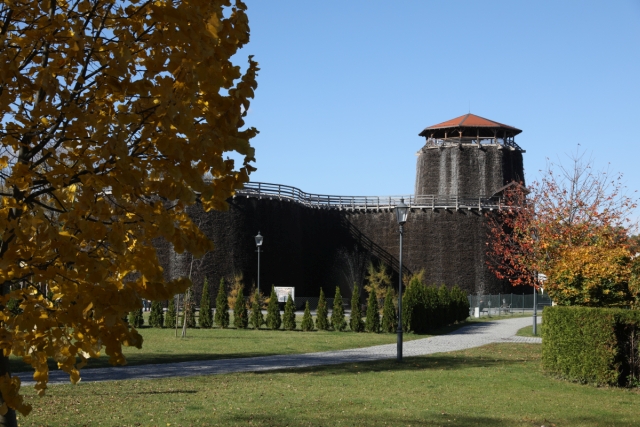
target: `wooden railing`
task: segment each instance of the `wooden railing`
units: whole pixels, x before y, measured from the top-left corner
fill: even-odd
[[[403,198],[405,204],[415,209],[501,209],[501,199],[497,197],[479,196],[420,195],[390,196],[344,196],[313,194],[306,193],[295,187],[285,185],[256,182],[246,183],[244,188],[236,191],[236,197],[254,197],[260,199],[274,199],[295,202],[309,207],[352,210],[392,210]]]

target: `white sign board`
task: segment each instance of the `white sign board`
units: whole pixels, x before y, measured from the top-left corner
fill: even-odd
[[[279,302],[286,303],[286,302],[290,293],[292,298],[295,302],[295,291],[294,293],[295,288],[293,287],[274,287],[274,290],[277,296],[278,303]]]

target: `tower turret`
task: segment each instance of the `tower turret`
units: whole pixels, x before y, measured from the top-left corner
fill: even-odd
[[[515,136],[522,132],[520,129],[471,114],[467,114],[426,128],[418,135],[426,137],[426,143],[418,152],[415,195],[428,195],[491,196],[502,187],[512,181],[524,182],[524,175],[522,155],[524,151],[515,141]]]

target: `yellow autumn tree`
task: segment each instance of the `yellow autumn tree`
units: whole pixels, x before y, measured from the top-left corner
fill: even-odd
[[[0,187],[0,281],[2,289],[0,343],[4,356],[0,368],[0,411],[9,424],[13,407],[25,415],[30,409],[19,395],[19,381],[7,373],[7,356],[17,355],[35,368],[36,389],[44,393],[48,377],[47,358],[53,358],[75,384],[80,378],[79,370],[87,359],[105,352],[113,365],[126,363],[120,346],[142,346],[142,337],[122,320],[124,314],[141,306],[141,299],[164,300],[189,287],[188,279],[165,281],[151,240],[162,236],[179,252],[188,251],[198,257],[214,247],[186,215],[186,207],[197,202],[206,210],[227,208],[226,200],[249,179],[255,152],[249,141],[258,131],[245,127],[244,119],[256,86],[257,63],[250,58],[244,71],[230,60],[250,39],[246,7],[241,1],[209,0],[126,0],[44,0],[34,1],[4,0],[0,6]],[[11,315],[6,306],[10,299],[18,300],[20,315]],[[230,151],[243,160],[239,165],[226,156]]]
[[[548,279],[545,289],[557,301],[563,305],[604,306],[629,306],[632,297],[629,287],[632,271],[632,265],[629,250],[623,245],[618,245],[596,240],[592,245],[586,245],[570,246],[562,249],[557,260],[547,272]]]

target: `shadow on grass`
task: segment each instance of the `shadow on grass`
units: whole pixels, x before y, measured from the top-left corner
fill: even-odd
[[[478,367],[489,368],[498,366],[502,367],[510,365],[521,364],[523,360],[498,358],[494,357],[490,358],[478,356],[467,357],[463,356],[453,356],[445,354],[404,358],[400,364],[395,360],[386,360],[340,363],[342,364],[308,366],[310,367],[254,372],[258,375],[268,375],[274,373],[296,373],[303,374],[312,373],[316,375],[327,375],[360,374],[369,372],[443,370],[454,370],[474,368]]]
[[[403,417],[395,416],[385,413],[383,419],[370,419],[365,422],[361,415],[345,413],[338,414],[333,413],[329,419],[315,419],[295,417],[282,417],[281,413],[277,418],[265,415],[234,415],[225,419],[224,423],[235,424],[273,426],[286,425],[291,426],[308,426],[351,425],[358,426],[362,425],[407,426],[440,426],[447,425],[467,427],[473,426],[512,427],[514,423],[523,424],[528,423],[537,425],[530,420],[520,420],[515,416],[511,419],[502,419],[497,417],[473,416],[466,414],[440,413],[434,413],[432,417],[427,418],[411,416]],[[539,420],[545,422],[545,425],[556,425],[546,420]],[[591,425],[599,425],[596,421]],[[571,425],[585,425],[579,423]]]
[[[485,416],[476,416],[458,413],[436,413],[427,418],[414,416],[400,417],[385,413],[382,419],[369,419],[366,424],[375,426],[379,425],[390,426],[396,425],[403,426],[439,426],[448,425],[460,427],[482,426],[503,427],[510,427],[514,425],[555,426],[558,421],[563,425],[598,426],[602,425],[603,419],[596,416],[584,416],[564,418],[560,421],[546,419],[542,417],[519,417],[516,413],[509,418]],[[238,414],[226,418],[225,422],[237,424],[248,424],[269,426],[273,425],[304,426],[315,425],[320,426],[339,425],[364,425],[362,415],[343,413],[339,414],[333,413],[329,419],[292,418],[274,417],[250,414]],[[607,425],[624,426],[635,425],[624,418],[612,413],[607,416]]]
[[[183,390],[177,389],[162,391],[139,391],[132,389],[121,389],[116,393],[120,396],[125,395],[165,395],[188,394],[197,394],[203,392],[200,390]],[[92,396],[111,396],[115,393],[112,391],[108,391],[104,392],[99,389],[94,389],[90,392]]]
[[[155,355],[151,356],[147,354],[141,357],[134,355],[126,355],[127,366],[156,365],[195,361],[205,361],[259,357],[268,356],[274,356],[280,354],[275,352],[247,352],[245,353],[215,354],[207,353],[167,354]],[[108,357],[104,356],[97,359],[90,359],[83,370],[87,370],[99,368],[109,368],[123,366],[121,365],[111,365],[108,361]],[[29,372],[33,371],[32,367],[21,360],[10,359],[10,369],[12,373]],[[57,362],[49,358],[48,365],[50,372],[58,370]]]
[[[161,395],[166,394],[170,395],[179,394],[196,394],[200,392],[197,390],[172,390],[170,391],[143,391],[131,393],[129,394],[144,395]],[[92,393],[95,394],[100,394],[98,393]]]

